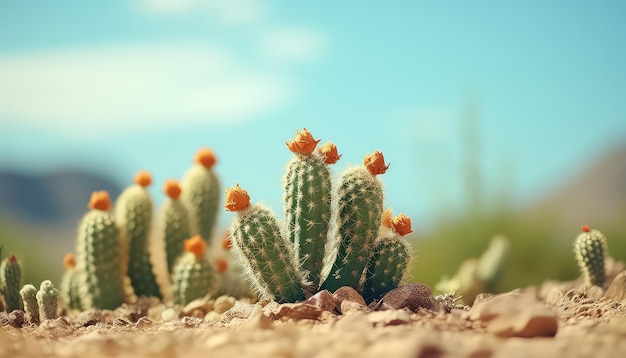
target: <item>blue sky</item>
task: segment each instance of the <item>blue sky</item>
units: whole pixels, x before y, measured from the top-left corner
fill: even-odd
[[[518,206],[533,201],[567,180],[612,146],[626,142],[626,48],[624,44],[626,4],[616,1],[595,2],[561,1],[516,3],[449,1],[436,2],[402,1],[377,5],[360,2],[304,2],[237,0],[143,0],[94,2],[59,0],[54,2],[5,0],[0,3],[0,168],[39,172],[61,168],[83,168],[103,173],[125,185],[139,168],[151,170],[157,184],[152,190],[158,202],[162,180],[182,176],[198,146],[212,146],[220,159],[217,169],[225,186],[240,182],[255,199],[281,210],[281,173],[290,156],[284,144],[299,128],[306,127],[317,137],[335,142],[343,156],[335,171],[360,163],[364,154],[380,148],[392,165],[384,177],[387,205],[412,216],[417,228],[428,228],[441,213],[458,213],[464,206],[463,168],[464,138],[473,135],[462,124],[468,113],[476,113],[480,126],[476,133],[486,200],[493,202],[505,190]]]

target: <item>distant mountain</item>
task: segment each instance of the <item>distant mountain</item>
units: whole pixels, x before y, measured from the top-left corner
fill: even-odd
[[[578,227],[584,224],[597,227],[626,222],[626,145],[614,149],[601,156],[569,181],[554,190],[551,195],[525,209],[521,215],[528,217],[538,217],[547,216],[557,224],[559,229]]]
[[[24,223],[30,223],[46,225],[64,225],[70,223],[74,225],[77,221],[87,210],[86,206],[93,191],[100,190],[105,190],[109,192],[112,198],[116,198],[121,191],[120,186],[112,180],[92,173],[70,170],[62,170],[39,175],[33,175],[4,170],[0,172],[0,219],[15,220]]]

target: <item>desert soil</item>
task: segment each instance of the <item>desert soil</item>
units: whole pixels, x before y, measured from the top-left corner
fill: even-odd
[[[347,296],[318,295],[306,302],[280,305],[274,302],[250,302],[223,298],[218,301],[205,299],[195,301],[185,307],[168,306],[154,301],[142,300],[132,305],[125,305],[114,311],[98,310],[71,313],[39,324],[31,324],[21,311],[0,314],[0,357],[151,357],[204,356],[227,357],[422,357],[460,356],[471,357],[626,357],[626,272],[622,263],[611,263],[606,291],[597,287],[586,288],[580,279],[572,282],[545,282],[541,285],[495,295],[483,294],[478,296],[469,310],[453,309],[448,312],[434,307],[411,310],[407,308],[374,311]]]

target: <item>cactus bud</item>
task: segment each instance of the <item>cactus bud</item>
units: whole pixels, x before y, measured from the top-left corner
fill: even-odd
[[[208,169],[210,169],[216,162],[216,158],[214,153],[212,149],[208,148],[200,148],[197,152],[194,159],[195,163],[199,164]]]
[[[137,172],[133,179],[134,182],[142,187],[147,188],[152,182],[151,174],[147,171],[143,170],[138,172]]]
[[[97,191],[92,193],[90,200],[88,204],[88,208],[91,209],[105,211],[109,210],[111,206],[110,198],[108,192],[104,191]]]
[[[296,137],[286,143],[290,151],[294,153],[305,154],[311,154],[314,150],[317,144],[321,140],[315,140],[309,131],[305,128],[303,128],[302,132],[296,130]]]
[[[224,207],[228,211],[234,212],[243,210],[249,206],[250,202],[250,197],[246,190],[240,187],[238,182],[235,187],[231,187],[227,188],[226,193],[226,203]]]
[[[166,180],[164,184],[163,189],[164,193],[170,198],[174,200],[178,199],[181,193],[181,189],[179,184],[177,180]]]
[[[339,155],[337,149],[336,145],[330,142],[326,142],[318,148],[318,152],[322,157],[324,161],[325,164],[334,164],[340,159],[342,155]]]
[[[402,236],[404,236],[412,232],[411,224],[411,220],[410,217],[409,217],[404,214],[400,214],[393,218],[392,222],[393,228],[395,232]]]
[[[184,245],[185,251],[190,252],[196,255],[196,257],[200,258],[204,256],[205,251],[206,247],[206,243],[202,238],[200,235],[196,235],[190,239],[184,241]]]
[[[385,164],[383,153],[379,149],[373,153],[365,156],[363,164],[372,175],[384,174],[387,170],[391,164]]]

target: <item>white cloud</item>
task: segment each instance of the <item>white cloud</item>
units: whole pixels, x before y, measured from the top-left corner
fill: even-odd
[[[258,0],[136,0],[139,9],[146,13],[157,15],[177,15],[193,13],[196,14],[205,14],[224,23],[233,24],[244,24],[257,22],[266,16],[266,7],[264,1]]]
[[[94,133],[111,133],[122,129],[135,130],[145,127],[176,125],[180,123],[229,123],[250,120],[279,108],[290,101],[291,85],[279,75],[238,65],[236,59],[223,49],[194,44],[182,45],[121,45],[83,49],[1,56],[0,64],[0,119],[19,121],[23,124],[37,126],[80,137]]]
[[[275,28],[265,31],[260,37],[259,42],[260,48],[263,54],[270,59],[275,61],[292,63],[305,62],[318,59],[325,54],[327,47],[326,37],[320,31],[306,28]]]

